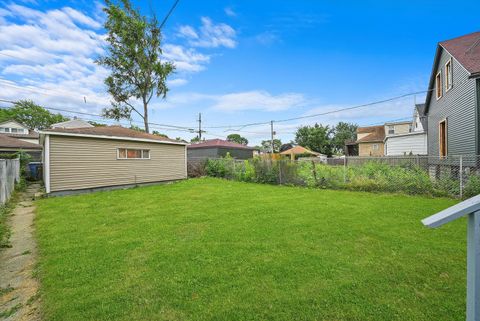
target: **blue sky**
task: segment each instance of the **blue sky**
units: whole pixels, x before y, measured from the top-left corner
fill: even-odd
[[[197,114],[202,111],[204,126],[232,125],[283,119],[347,107],[426,89],[437,42],[479,30],[478,17],[479,1],[463,1],[459,3],[444,1],[195,1],[181,0],[164,28],[164,55],[177,65],[177,72],[169,82],[171,91],[166,101],[154,101],[151,113],[151,122],[190,127],[195,127]],[[102,82],[108,72],[93,63],[94,58],[103,53],[102,2],[37,0],[7,1],[0,3],[0,98],[12,99],[29,98],[47,106],[98,114],[110,102]],[[278,138],[288,142],[299,125],[317,122],[328,124],[346,121],[367,125],[412,115],[414,98],[410,97],[375,106],[299,121],[276,124]],[[269,137],[269,126],[262,125],[243,128],[207,128],[206,138],[224,136],[239,129],[254,145]],[[161,20],[174,1],[136,1],[134,3],[147,15],[153,10]],[[190,133],[157,128],[172,137],[192,138]],[[415,98],[419,102],[425,98],[420,95]]]

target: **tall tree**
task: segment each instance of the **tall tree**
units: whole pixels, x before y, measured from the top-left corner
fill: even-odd
[[[238,134],[231,134],[227,136],[227,141],[234,142],[243,145],[248,145],[248,139],[245,138]]]
[[[148,106],[153,96],[165,98],[169,89],[166,84],[167,77],[175,70],[175,66],[169,62],[163,62],[161,58],[161,32],[158,21],[154,15],[149,19],[141,15],[137,9],[133,8],[129,0],[121,0],[119,5],[110,0],[106,0],[106,6],[104,10],[107,15],[107,19],[105,23],[105,29],[109,31],[106,40],[108,44],[106,55],[99,58],[96,62],[110,70],[110,74],[105,80],[109,93],[113,99],[111,108],[104,109],[103,113],[105,117],[118,120],[123,119],[131,119],[132,112],[137,113],[144,121],[145,131],[149,133],[148,114]],[[132,100],[141,100],[143,112],[137,108]]]
[[[261,143],[261,144],[263,151],[268,152],[272,151],[271,150],[271,141],[269,140],[263,140]],[[274,153],[278,153],[282,144],[281,140],[279,139],[274,139],[273,142],[273,147]]]
[[[31,129],[44,129],[49,128],[52,124],[68,120],[69,119],[60,114],[55,114],[40,106],[30,100],[21,100],[16,102],[12,108],[6,109],[0,109],[0,122],[12,119],[18,122],[23,124]]]
[[[328,125],[324,126],[316,123],[315,125],[311,126],[303,126],[297,129],[295,140],[297,144],[310,149],[313,151],[321,153],[331,157],[332,151],[331,138],[333,131]]]
[[[345,147],[345,142],[348,141],[356,140],[356,133],[358,126],[357,124],[343,122],[339,122],[335,127],[333,132],[332,145],[333,149],[335,153],[343,154]]]

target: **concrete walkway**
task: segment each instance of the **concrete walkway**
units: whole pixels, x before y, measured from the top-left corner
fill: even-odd
[[[38,295],[39,284],[34,275],[34,271],[36,262],[37,250],[35,239],[33,234],[34,230],[34,222],[35,208],[33,204],[33,197],[39,190],[39,184],[33,184],[28,187],[26,191],[20,195],[20,201],[13,211],[7,222],[11,229],[11,235],[10,240],[11,248],[0,249],[0,320],[6,320],[11,321],[24,320],[35,321],[40,320],[39,302]]]

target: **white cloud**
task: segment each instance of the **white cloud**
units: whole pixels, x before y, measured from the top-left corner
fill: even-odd
[[[104,31],[100,29],[105,18],[101,2],[95,1],[90,15],[69,7],[46,10],[40,10],[17,4],[2,4],[0,10],[0,70],[1,98],[14,100],[23,99],[32,99],[45,106],[55,107],[99,113],[102,108],[110,105],[109,96],[106,92],[104,81],[109,71],[93,62],[97,57],[104,53],[105,37]],[[188,83],[189,75],[204,70],[211,59],[211,55],[200,53],[195,48],[166,42],[163,46],[163,58],[174,63],[177,68],[175,78],[168,80],[168,85],[172,87],[182,86]],[[221,39],[223,34],[229,35],[229,27],[225,25],[214,25],[208,18],[197,34],[198,41],[204,42],[207,36],[214,34]],[[197,31],[188,25],[181,28],[185,36],[193,40]],[[152,102],[154,108],[169,108],[177,105],[158,100]],[[228,40],[216,40],[219,44],[223,42],[228,46]]]
[[[265,91],[250,91],[246,92],[233,93],[220,96],[216,98],[216,102],[213,108],[218,110],[229,111],[252,110],[279,111],[303,106],[306,101],[303,95],[295,93],[288,93],[277,95],[273,95]]]
[[[281,41],[280,40],[279,36],[275,33],[270,31],[266,31],[266,32],[261,33],[256,36],[255,35],[255,40],[260,44],[268,46],[279,41]]]
[[[236,12],[230,7],[226,7],[225,9],[224,7],[224,11],[227,16],[233,17],[237,16]]]
[[[230,26],[224,23],[215,23],[208,17],[201,17],[202,26],[197,30],[190,26],[182,26],[179,28],[178,35],[188,40],[189,44],[196,47],[215,48],[220,47],[235,48],[237,44],[236,37],[236,31]]]
[[[184,72],[197,72],[202,70],[206,67],[203,66],[210,61],[210,56],[199,53],[193,49],[188,49],[182,46],[178,45],[168,44],[163,45],[163,57],[170,61],[174,62],[176,67],[177,71]]]

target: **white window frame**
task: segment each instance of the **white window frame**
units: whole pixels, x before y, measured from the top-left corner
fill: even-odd
[[[372,150],[374,151],[378,151],[379,149],[379,144],[378,143],[374,143],[373,145],[372,143]]]
[[[453,80],[452,82],[453,76],[453,70],[452,59],[450,58],[445,64],[445,92],[448,92],[453,86]],[[448,72],[447,66],[449,65],[450,71]]]
[[[150,160],[151,158],[151,149],[133,148],[117,147],[117,160]],[[128,158],[128,150],[140,150],[141,152],[142,157],[140,158]],[[120,152],[119,154],[120,149],[125,149],[127,157],[123,158],[120,157]],[[148,151],[148,158],[144,157],[143,158],[144,151]]]
[[[395,133],[395,125],[388,125],[388,135],[394,135]],[[393,130],[393,133],[390,133],[391,129]]]
[[[435,87],[436,99],[438,100],[442,98],[443,96],[443,85],[442,74],[441,70],[436,74],[435,81]],[[439,90],[437,89],[440,89],[440,96],[439,94]],[[440,84],[439,82],[440,80]]]

